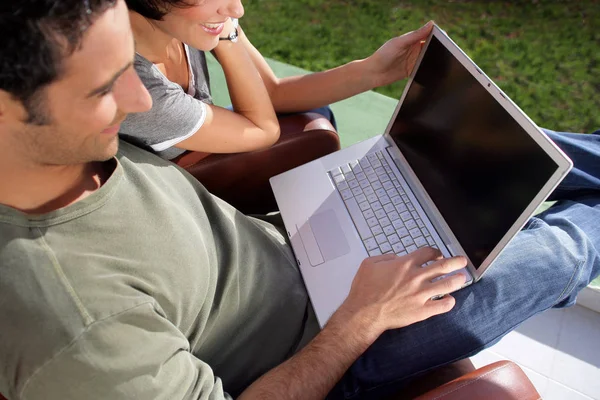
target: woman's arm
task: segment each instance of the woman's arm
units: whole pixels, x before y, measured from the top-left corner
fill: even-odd
[[[374,88],[386,85],[405,78],[409,76],[421,49],[421,41],[425,40],[433,27],[431,21],[420,29],[392,39],[387,42],[371,56],[363,60],[358,60],[327,71],[278,79],[264,58],[246,37],[240,39],[262,77],[271,98],[274,108],[278,112],[299,112],[321,107],[333,103]]]
[[[235,112],[215,106],[210,105],[206,107],[206,118],[201,128],[189,138],[177,144],[177,148],[214,153],[230,153],[250,151],[269,147],[279,139],[279,126],[276,115],[267,90],[259,73],[244,46],[240,42],[234,43],[228,40],[223,40],[214,50],[216,56],[224,71],[230,95]],[[224,32],[228,33],[234,29],[232,24],[228,23]],[[245,37],[242,30],[238,27],[241,37]]]

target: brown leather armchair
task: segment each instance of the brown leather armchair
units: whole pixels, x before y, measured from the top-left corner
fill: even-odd
[[[418,385],[412,385],[401,395],[388,399],[395,400],[413,399],[420,400],[478,400],[484,398],[490,400],[537,400],[542,398],[522,370],[515,363],[508,361],[500,361],[465,374],[432,390],[419,395]],[[422,381],[431,380],[430,384],[425,386],[433,387],[441,377],[449,376],[440,371],[436,371],[418,380]],[[0,394],[0,400],[8,400],[6,399]],[[450,370],[457,367],[445,367]]]
[[[278,209],[269,182],[269,178],[340,149],[340,142],[337,133],[329,121],[318,113],[303,113],[280,117],[281,138],[271,147],[265,150],[234,154],[213,154],[197,152],[187,152],[173,160],[178,165],[184,168],[194,176],[213,194],[229,203],[245,214],[264,214]]]

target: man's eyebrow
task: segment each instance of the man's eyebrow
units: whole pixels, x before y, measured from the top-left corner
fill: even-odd
[[[97,88],[92,90],[87,96],[87,98],[89,98],[105,92],[109,90],[120,76],[133,65],[133,60],[120,70],[112,77],[110,81],[100,87]]]

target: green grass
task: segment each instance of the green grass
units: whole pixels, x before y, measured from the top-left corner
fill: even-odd
[[[330,68],[352,60],[368,56],[393,35],[415,29],[430,19],[435,20],[504,91],[539,125],[556,130],[589,132],[600,128],[600,0],[564,1],[478,1],[454,0],[245,0],[246,14],[242,21],[246,33],[264,56],[314,71]],[[404,86],[404,81],[376,90],[386,95],[398,98]]]

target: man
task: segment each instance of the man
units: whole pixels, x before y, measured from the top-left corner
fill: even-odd
[[[209,194],[194,179],[167,162],[134,147],[117,141],[118,126],[127,113],[148,110],[150,99],[132,70],[134,49],[124,0],[9,0],[0,5],[0,246],[0,391],[10,399],[179,399],[268,398],[376,398],[414,375],[481,350],[533,314],[548,308],[571,305],[576,295],[600,270],[598,219],[600,211],[599,135],[551,134],[575,160],[577,167],[553,196],[564,199],[521,232],[485,280],[435,302],[430,297],[460,288],[463,278],[457,276],[432,283],[431,279],[464,266],[461,257],[442,260],[434,249],[421,249],[405,257],[381,256],[364,260],[346,301],[319,334],[286,238],[273,224],[244,216]],[[426,269],[419,266],[435,259]]]

